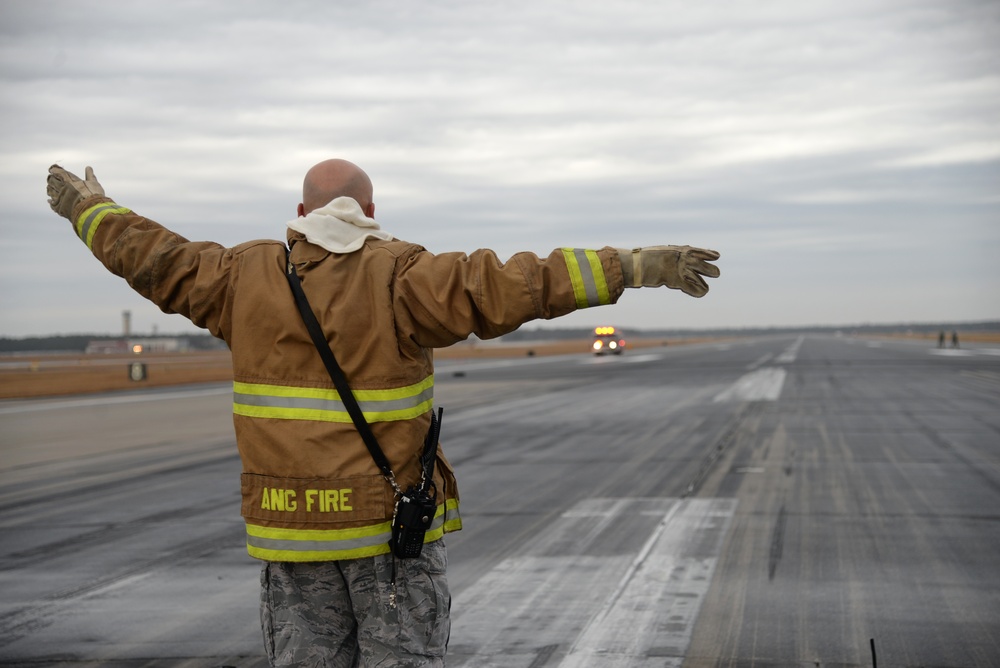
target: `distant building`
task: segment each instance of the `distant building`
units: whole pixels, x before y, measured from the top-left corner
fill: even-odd
[[[128,342],[124,339],[109,339],[107,340],[92,340],[88,342],[85,350],[85,354],[119,354],[128,352]]]
[[[89,354],[122,354],[131,352],[137,354],[154,352],[158,353],[167,352],[185,352],[191,349],[188,340],[183,337],[130,338],[94,340],[89,341],[84,353]]]

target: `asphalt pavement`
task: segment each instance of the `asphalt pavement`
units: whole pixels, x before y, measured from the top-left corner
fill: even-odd
[[[864,666],[998,666],[1000,656],[1000,349],[984,345],[942,350],[917,342],[816,335],[766,337],[629,351],[620,357],[568,356],[438,363],[434,401],[446,408],[442,444],[458,475],[465,530],[447,537],[453,605],[450,667]],[[246,556],[239,510],[239,464],[231,431],[231,387],[211,385],[84,397],[0,402],[0,664],[15,666],[264,666],[257,615],[259,564]]]

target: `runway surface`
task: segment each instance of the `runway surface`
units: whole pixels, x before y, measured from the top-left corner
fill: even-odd
[[[620,357],[573,356],[438,363],[434,401],[446,409],[442,442],[459,478],[465,530],[447,537],[454,613],[448,666],[508,668],[702,666],[872,666],[874,646],[879,666],[1000,666],[1000,350],[986,346],[938,350],[920,343],[828,336],[784,336],[632,351]],[[231,431],[231,387],[215,385],[75,398],[0,402],[0,665],[264,666],[257,614],[259,564],[246,556],[239,510],[238,463]]]

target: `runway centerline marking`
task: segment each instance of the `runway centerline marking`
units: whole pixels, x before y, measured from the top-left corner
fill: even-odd
[[[738,379],[730,387],[716,395],[713,400],[714,402],[737,401],[774,401],[779,398],[787,373],[784,368],[776,367],[765,367],[749,372]]]
[[[799,336],[790,346],[777,357],[775,359],[775,363],[791,363],[795,361],[800,348],[804,340],[804,336]]]
[[[746,367],[749,370],[754,370],[769,361],[774,355],[773,353],[767,353]]]

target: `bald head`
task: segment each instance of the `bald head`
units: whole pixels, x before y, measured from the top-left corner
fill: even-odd
[[[348,161],[340,159],[330,159],[317,164],[308,171],[303,181],[303,199],[299,207],[300,216],[322,207],[337,197],[346,196],[354,198],[369,217],[374,215],[373,187],[368,175],[356,165]]]

